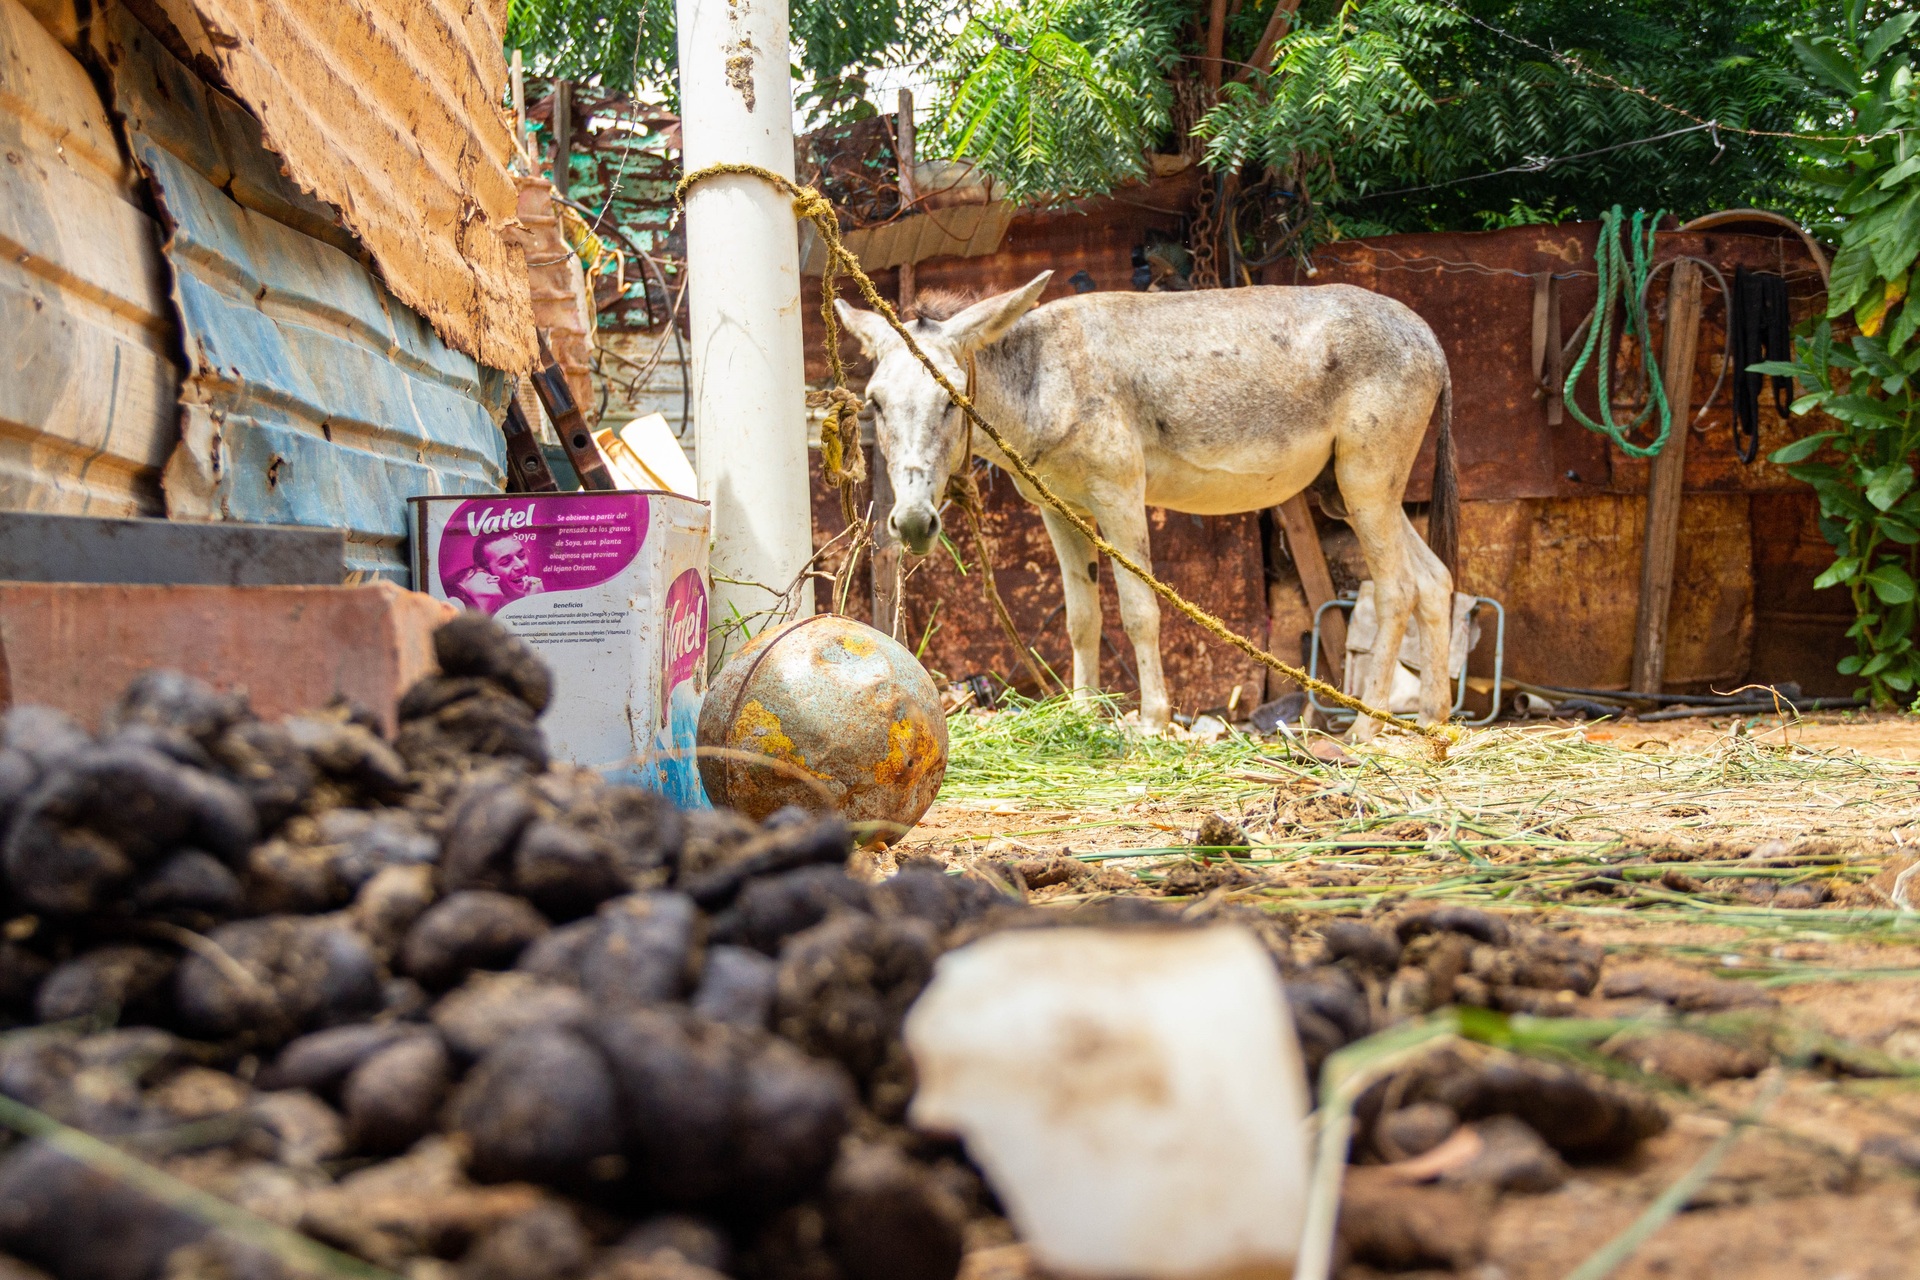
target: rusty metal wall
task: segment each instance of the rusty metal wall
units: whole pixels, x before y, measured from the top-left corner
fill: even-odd
[[[82,65],[16,0],[0,0],[0,232],[0,407],[0,508],[74,514],[131,515],[161,512],[160,471],[177,437],[179,370],[172,355],[176,332],[154,223],[140,204],[137,176],[125,160],[100,95]]]
[[[1624,688],[1629,680],[1644,539],[1645,498],[1605,494],[1581,497],[1467,502],[1462,506],[1460,589],[1499,598],[1507,608],[1507,668],[1521,679],[1579,687]],[[1669,629],[1666,681],[1674,688],[1730,687],[1747,676],[1754,647],[1753,569],[1747,494],[1699,494],[1682,503]]]
[[[1570,336],[1595,302],[1593,254],[1598,224],[1584,223],[1486,232],[1406,235],[1333,243],[1314,252],[1312,277],[1296,262],[1281,263],[1265,272],[1265,283],[1303,285],[1354,284],[1406,302],[1431,325],[1448,354],[1454,383],[1454,422],[1463,498],[1489,500],[1583,496],[1600,492],[1645,493],[1648,464],[1628,457],[1568,416],[1558,426],[1547,425],[1545,397],[1538,395],[1531,362],[1534,273],[1549,272],[1559,277],[1563,334]],[[1793,235],[1733,229],[1660,233],[1655,261],[1682,255],[1704,258],[1730,279],[1737,265],[1780,273],[1788,279],[1796,319],[1821,311],[1824,292],[1820,272],[1804,245]],[[1730,380],[1697,423],[1687,455],[1686,491],[1758,492],[1790,489],[1797,483],[1763,461],[1747,467],[1732,454]],[[1727,310],[1712,276],[1708,276],[1695,376],[1698,411],[1724,365]],[[1781,421],[1768,398],[1762,398],[1762,454],[1816,428],[1801,420]],[[1408,500],[1425,501],[1431,479],[1432,438],[1414,468]],[[1667,272],[1655,278],[1648,304],[1657,344],[1661,342]],[[1594,375],[1590,371],[1581,382],[1581,403],[1593,417]],[[1629,352],[1616,358],[1614,386],[1629,380]]]
[[[1811,490],[1803,487],[1790,491],[1753,494],[1751,500],[1754,590],[1754,651],[1749,678],[1758,681],[1794,680],[1814,696],[1847,696],[1859,686],[1858,679],[1837,674],[1833,665],[1855,649],[1847,633],[1854,620],[1850,599],[1843,588],[1813,589],[1813,580],[1833,562],[1835,551],[1820,534],[1818,500]]]
[[[1191,171],[1119,195],[1047,211],[1026,210],[1011,219],[996,251],[985,256],[932,258],[916,266],[916,286],[920,293],[949,290],[986,295],[1016,288],[1048,269],[1055,273],[1041,299],[1043,303],[1074,294],[1073,276],[1084,269],[1099,290],[1131,290],[1134,251],[1150,239],[1179,240],[1182,212],[1192,201],[1195,179]],[[802,277],[803,321],[809,384],[820,385],[828,376],[817,276]],[[856,379],[869,372],[855,341],[844,336],[840,350]],[[870,272],[882,294],[891,302],[897,299],[897,270],[884,268]],[[851,288],[843,282],[842,295],[863,307]],[[953,210],[941,210],[930,216],[945,216]]]

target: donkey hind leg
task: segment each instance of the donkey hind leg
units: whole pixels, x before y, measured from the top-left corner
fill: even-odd
[[[1170,706],[1161,663],[1159,644],[1160,613],[1158,600],[1150,587],[1130,572],[1116,564],[1114,574],[1122,622],[1134,650],[1140,688],[1140,722],[1143,729],[1155,732],[1164,730],[1170,722]],[[1096,500],[1095,511],[1099,527],[1116,547],[1143,567],[1152,570],[1143,484],[1122,498]]]
[[[1059,560],[1062,574],[1066,625],[1072,650],[1072,684],[1075,696],[1084,696],[1099,690],[1098,664],[1102,622],[1099,595],[1097,554],[1088,538],[1057,512],[1042,507],[1041,514]]]
[[[1349,522],[1358,537],[1373,583],[1377,628],[1372,651],[1375,657],[1366,687],[1360,691],[1360,697],[1370,705],[1387,710],[1399,652],[1416,598],[1416,584],[1409,547],[1403,532],[1405,517],[1397,496],[1357,495],[1348,491]],[[1356,721],[1353,732],[1356,741],[1369,739],[1381,729],[1381,723],[1367,716]]]
[[[1415,613],[1419,625],[1423,660],[1419,719],[1422,724],[1443,723],[1450,718],[1453,699],[1451,675],[1454,655],[1450,652],[1454,585],[1450,573],[1402,512],[1403,532],[1416,591]]]

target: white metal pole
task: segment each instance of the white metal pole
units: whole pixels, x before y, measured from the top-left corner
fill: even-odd
[[[715,624],[755,614],[754,632],[783,619],[764,616],[801,572],[812,554],[798,240],[790,199],[755,176],[727,175],[702,180],[688,195],[686,218],[696,461],[702,497],[712,503]],[[684,164],[688,173],[718,162],[750,162],[791,178],[794,174],[788,0],[677,0]],[[812,613],[812,585],[805,584],[787,600],[791,617]]]

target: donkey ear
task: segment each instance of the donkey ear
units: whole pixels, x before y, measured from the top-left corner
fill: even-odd
[[[1054,273],[1050,270],[1042,273],[1021,288],[980,301],[953,316],[942,325],[943,334],[964,351],[976,351],[999,339],[1017,320],[1034,306]]]
[[[885,319],[877,313],[853,308],[843,299],[835,299],[835,310],[841,326],[855,335],[868,358],[876,358],[889,344],[898,343],[899,339]]]

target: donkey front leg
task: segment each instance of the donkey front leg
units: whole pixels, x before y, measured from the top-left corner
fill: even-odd
[[[1097,555],[1090,540],[1060,514],[1043,506],[1041,513],[1061,565],[1066,625],[1072,650],[1072,686],[1076,696],[1085,696],[1099,690],[1098,664],[1102,622],[1099,596]]]
[[[1114,572],[1122,623],[1133,646],[1140,687],[1140,721],[1142,728],[1155,733],[1166,729],[1171,718],[1159,648],[1160,613],[1158,599],[1147,584],[1116,563]],[[1098,526],[1113,544],[1143,568],[1152,570],[1144,494],[1136,490],[1127,500],[1095,505]]]

